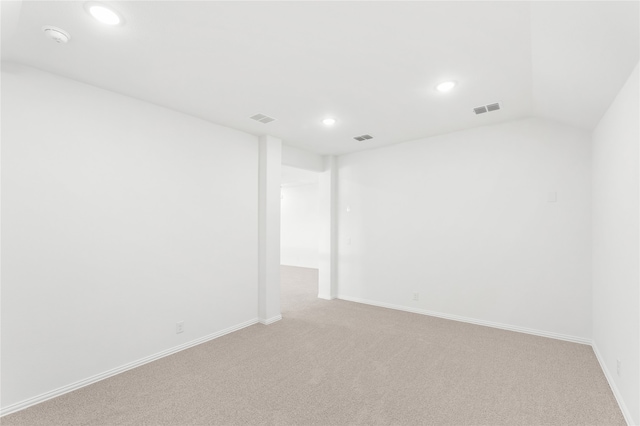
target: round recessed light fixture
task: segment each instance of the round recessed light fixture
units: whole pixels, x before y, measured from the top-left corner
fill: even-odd
[[[451,90],[458,84],[454,81],[447,81],[441,83],[436,86],[436,90],[443,93]]]
[[[59,28],[52,26],[43,26],[42,29],[46,36],[50,38],[56,42],[62,44],[67,43],[71,38],[69,33]]]
[[[88,3],[86,7],[87,11],[98,21],[107,25],[114,26],[121,24],[123,20],[120,15],[113,10],[101,4],[95,3]]]
[[[336,122],[337,121],[333,118],[326,118],[321,122],[326,126],[333,126]]]

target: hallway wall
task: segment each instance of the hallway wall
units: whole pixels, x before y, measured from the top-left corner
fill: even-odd
[[[281,219],[281,264],[285,265],[312,268],[318,269],[319,231],[319,185],[316,183],[282,188]]]

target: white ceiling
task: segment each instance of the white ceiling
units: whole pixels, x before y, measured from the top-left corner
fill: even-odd
[[[172,1],[104,2],[120,12],[127,22],[121,27],[109,27],[92,20],[80,1],[2,2],[2,60],[29,65],[255,134],[271,134],[292,145],[322,154],[341,154],[457,130],[535,115],[544,117],[592,130],[640,58],[639,2],[243,2]],[[72,41],[61,46],[44,37],[41,26],[55,25],[71,33]],[[479,116],[472,114],[472,107],[499,101],[504,109]],[[460,84],[449,94],[436,93],[434,85],[451,78]],[[260,112],[278,120],[264,125],[247,118]],[[330,115],[339,121],[333,128],[325,128],[320,121]],[[361,143],[352,137],[367,133],[375,138]]]

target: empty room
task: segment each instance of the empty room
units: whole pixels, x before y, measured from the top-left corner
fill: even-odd
[[[1,1],[1,264],[0,425],[640,425],[640,1],[41,1]]]

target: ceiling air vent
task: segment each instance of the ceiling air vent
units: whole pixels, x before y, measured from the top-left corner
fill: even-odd
[[[367,134],[363,135],[354,137],[355,140],[360,141],[368,140],[374,138],[370,135]]]
[[[259,122],[266,124],[276,120],[275,118],[270,117],[263,114],[257,114],[250,117],[250,118]]]
[[[485,105],[473,108],[473,110],[476,115],[481,114],[488,112],[496,111],[501,109],[500,103],[494,103],[486,105]]]

